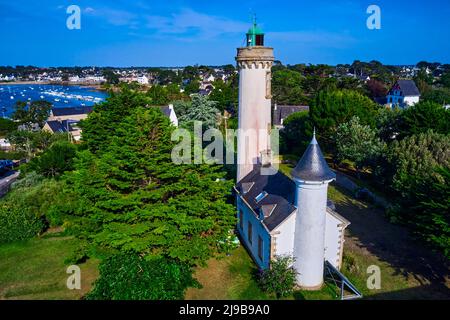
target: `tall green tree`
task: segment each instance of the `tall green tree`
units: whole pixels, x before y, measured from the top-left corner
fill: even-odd
[[[106,148],[111,140],[117,135],[117,131],[121,130],[120,125],[121,121],[132,113],[138,107],[143,107],[151,104],[151,99],[147,96],[143,94],[138,94],[126,88],[125,88],[119,92],[111,92],[111,94],[103,103],[95,105],[92,112],[88,116],[87,120],[81,122],[82,132],[82,138],[88,149],[94,153]]]
[[[296,71],[291,70],[287,69],[277,70],[278,71],[273,72],[272,79],[272,87],[273,101],[278,104],[297,105],[304,104],[308,102],[308,100],[303,91],[302,86],[303,78],[302,74]]]
[[[67,185],[77,202],[64,209],[67,228],[79,237],[86,240],[93,245],[113,252],[117,251],[145,255],[167,257],[191,264],[201,263],[220,251],[234,226],[235,220],[233,207],[226,201],[231,190],[232,182],[223,180],[225,174],[219,166],[191,164],[175,165],[170,155],[176,143],[171,140],[172,127],[168,118],[157,108],[145,108],[138,106],[141,99],[136,97],[132,99],[125,93],[126,100],[134,101],[133,105],[129,105],[128,115],[115,119],[116,114],[107,107],[117,100],[107,101],[96,117],[88,117],[87,122],[95,122],[99,119],[109,118],[108,123],[115,129],[102,148],[94,148],[95,154],[88,149],[80,152],[73,172],[67,174]],[[92,134],[86,142],[91,145]],[[92,129],[96,124],[87,124]],[[115,97],[120,101],[125,97]]]
[[[297,155],[301,155],[306,149],[311,139],[313,129],[310,120],[309,116],[308,111],[303,111],[299,112],[296,112],[288,116],[283,122],[283,128],[280,132],[281,144],[281,149],[282,153],[288,153]]]
[[[432,178],[441,179],[435,169],[437,166],[446,167],[450,167],[450,153],[447,151],[450,150],[450,136],[436,133],[430,131],[407,137],[400,141],[394,141],[389,149],[387,154],[388,162],[386,169],[393,173],[392,180],[392,187],[403,200],[403,203],[414,203],[416,200],[417,188],[422,181],[428,181]]]
[[[234,85],[233,80],[225,82],[221,79],[220,79],[213,82],[214,88],[209,96],[209,99],[217,102],[217,108],[221,111],[227,110],[232,111],[237,110],[238,98],[238,87]]]
[[[367,125],[362,125],[356,115],[350,121],[339,125],[336,132],[335,141],[337,152],[337,157],[338,161],[342,161],[346,159],[353,161],[358,173],[360,172],[363,167],[368,165],[381,155],[384,149],[384,145],[377,136],[376,130]]]
[[[212,128],[217,127],[219,111],[217,107],[218,103],[215,101],[211,101],[208,96],[204,96],[199,94],[193,94],[192,97],[192,101],[185,111],[186,112],[179,117],[180,124],[184,126],[189,126],[192,122],[197,121],[201,121],[205,128]]]
[[[17,123],[9,119],[4,118],[0,118],[0,137],[3,137],[17,129]]]
[[[406,109],[402,114],[400,121],[400,138],[412,135],[427,132],[430,128],[435,132],[445,134],[450,133],[450,110],[445,109],[442,105],[435,103],[426,101],[424,102],[420,102]]]
[[[50,102],[43,100],[33,101],[28,105],[26,102],[17,102],[12,118],[21,124],[26,126],[27,128],[31,128],[32,125],[36,123],[42,128],[49,115],[52,105]]]
[[[190,80],[188,84],[186,84],[184,88],[184,92],[188,95],[193,94],[197,94],[199,91],[200,87],[200,83],[199,81],[195,79],[196,80]]]
[[[151,100],[152,105],[165,105],[169,103],[169,99],[168,92],[166,88],[160,85],[156,84],[157,85],[153,85],[148,89],[147,94]]]
[[[418,192],[418,200],[414,207],[416,214],[416,218],[414,222],[417,229],[418,234],[422,236],[428,243],[437,248],[450,260],[450,167],[436,167],[437,178],[433,179],[428,183],[422,185]]]
[[[318,93],[310,106],[310,117],[314,126],[316,127],[316,131],[321,139],[327,144],[329,148],[333,146],[333,138],[337,128],[341,124],[349,121],[353,116],[357,116],[363,125],[375,126],[375,118],[378,108],[376,104],[366,96],[351,90],[323,90]]]
[[[104,69],[102,72],[107,84],[114,85],[119,84],[120,80],[119,77],[119,75],[115,73],[112,69]]]

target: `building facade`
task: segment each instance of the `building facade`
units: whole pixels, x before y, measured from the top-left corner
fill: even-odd
[[[237,61],[240,75],[239,90],[239,113],[237,180],[235,187],[238,223],[237,228],[242,242],[260,269],[270,268],[272,261],[282,254],[294,257],[294,267],[297,272],[297,285],[305,289],[316,290],[322,286],[324,279],[324,265],[326,260],[339,270],[342,263],[344,239],[344,230],[350,223],[329,207],[327,197],[328,184],[335,179],[335,173],[328,167],[314,135],[309,146],[292,172],[292,179],[276,169],[272,168],[273,163],[270,157],[263,160],[264,153],[270,155],[271,105],[270,71],[273,59],[273,48],[264,47],[264,36],[259,28],[254,24],[247,34],[247,47],[238,49]],[[256,139],[250,139],[246,132],[254,130],[259,132]],[[267,170],[268,166],[274,170]]]
[[[420,98],[420,93],[418,89],[413,80],[398,80],[389,91],[386,97],[387,101],[387,104],[391,107],[397,106],[401,108],[405,108],[411,106],[419,102]]]

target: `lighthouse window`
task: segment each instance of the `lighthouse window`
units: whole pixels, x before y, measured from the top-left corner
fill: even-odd
[[[255,43],[256,41],[255,45],[258,46],[263,46],[264,44],[264,35],[256,35],[255,38]]]
[[[272,98],[271,89],[271,71],[267,71],[266,74],[266,99],[270,99]]]
[[[249,221],[248,223],[248,240],[251,245],[252,243],[252,225]]]

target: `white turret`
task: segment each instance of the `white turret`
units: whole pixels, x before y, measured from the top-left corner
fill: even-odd
[[[237,55],[236,59],[239,72],[239,91],[238,130],[237,167],[237,183],[253,169],[253,165],[261,162],[261,154],[266,153],[270,148],[271,107],[271,68],[274,60],[273,49],[268,47],[264,47],[264,35],[254,22],[252,27],[247,34],[247,46],[242,48],[237,48]]]
[[[323,283],[325,248],[325,233],[327,197],[327,192],[328,184],[337,177],[330,169],[325,160],[315,137],[315,132],[312,140],[296,167],[292,170],[292,175],[296,184],[295,200],[294,204],[297,208],[294,242],[294,253],[295,261],[294,266],[298,273],[297,278],[297,282],[299,286],[305,289],[314,290],[319,289]]]

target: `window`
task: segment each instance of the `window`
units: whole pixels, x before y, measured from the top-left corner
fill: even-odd
[[[255,38],[255,45],[258,46],[263,46],[264,44],[264,35],[256,35]]]
[[[267,99],[271,99],[272,98],[271,87],[271,80],[272,76],[271,75],[271,71],[267,71],[266,74],[266,94],[265,98]]]
[[[252,225],[250,221],[248,223],[248,240],[251,245],[252,243]]]
[[[268,195],[266,191],[264,191],[262,192],[255,197],[255,199],[257,203],[261,201],[262,199]]]
[[[259,257],[262,262],[263,260],[263,241],[261,237],[262,236],[258,236],[258,257]]]
[[[239,212],[239,225],[241,230],[243,230],[243,213],[241,209]]]

